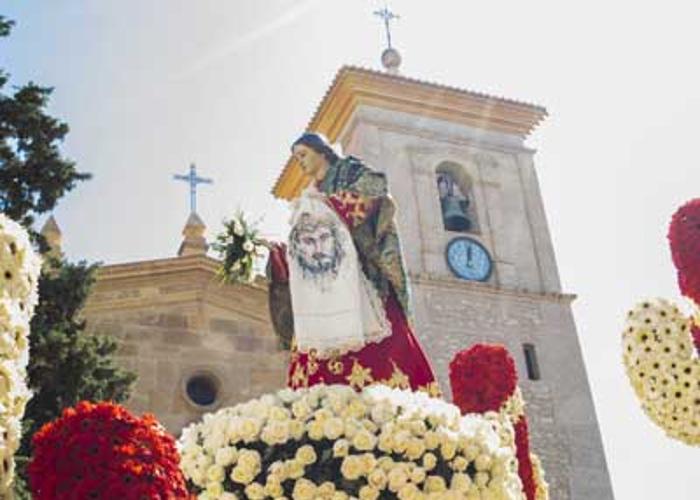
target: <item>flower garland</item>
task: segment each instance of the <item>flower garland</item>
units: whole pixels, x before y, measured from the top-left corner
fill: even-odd
[[[645,413],[671,437],[691,445],[700,445],[700,359],[693,357],[693,341],[691,335],[692,319],[687,317],[672,303],[663,299],[654,299],[641,302],[628,313],[622,336],[623,360],[629,379]]]
[[[539,460],[530,451],[528,425],[524,410],[524,401],[517,385],[517,374],[514,361],[504,346],[488,344],[476,344],[470,348],[456,354],[449,366],[449,374],[453,395],[453,399],[463,414],[494,412],[513,425],[518,471],[524,493],[527,500],[543,500],[548,498],[548,488]]]
[[[700,199],[694,199],[679,208],[673,216],[669,228],[668,237],[671,249],[672,258],[678,272],[678,281],[682,294],[693,300],[696,304],[700,304]]]
[[[67,498],[103,498],[103,492],[109,492],[109,498],[138,499],[189,499],[184,478],[178,464],[179,460],[174,438],[167,434],[152,415],[148,415],[138,418],[119,405],[103,402],[95,404],[84,401],[74,407],[65,410],[60,418],[43,426],[33,437],[33,457],[28,467],[29,481],[34,500],[55,500]]]
[[[254,278],[254,266],[256,257],[260,256],[266,245],[258,236],[258,232],[254,224],[248,222],[243,212],[239,210],[231,220],[224,220],[224,231],[216,236],[216,240],[212,246],[220,255],[222,263],[218,274],[224,282],[235,283],[251,283]]]
[[[185,429],[178,443],[182,456],[182,468],[192,488],[198,492],[200,500],[245,498],[254,499],[287,497],[298,500],[324,498],[334,499],[421,498],[471,498],[523,499],[512,444],[513,429],[507,421],[499,420],[496,416],[469,415],[462,417],[455,406],[423,394],[374,385],[358,393],[348,386],[317,385],[307,389],[287,389],[204,416],[203,420]]]
[[[0,213],[0,431],[0,498],[10,498],[13,486],[15,464],[13,457],[19,446],[21,434],[21,420],[31,394],[26,384],[26,371],[29,355],[28,341],[29,333],[29,323],[38,299],[37,287],[41,266],[41,260],[32,249],[27,233],[21,226],[4,215]]]

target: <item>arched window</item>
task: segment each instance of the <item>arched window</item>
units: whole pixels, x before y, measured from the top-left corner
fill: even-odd
[[[449,231],[464,232],[478,232],[478,226],[474,204],[472,179],[461,165],[451,162],[443,162],[436,168],[436,177],[444,228]]]

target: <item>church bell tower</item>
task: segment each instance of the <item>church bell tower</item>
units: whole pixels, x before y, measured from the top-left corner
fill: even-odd
[[[562,291],[533,158],[535,152],[524,144],[526,138],[548,113],[542,107],[400,76],[394,67],[382,72],[353,67],[342,67],[306,129],[323,133],[333,142],[341,143],[344,152],[361,158],[372,167],[386,173],[390,190],[398,207],[398,220],[404,255],[411,282],[417,334],[434,365],[444,393],[449,394],[447,367],[455,353],[479,341],[505,344],[515,358],[531,424],[533,450],[541,457],[553,499],[613,499],[613,495],[593,402],[570,305],[575,297]],[[299,166],[290,158],[272,191],[278,198],[293,199],[306,184]]]

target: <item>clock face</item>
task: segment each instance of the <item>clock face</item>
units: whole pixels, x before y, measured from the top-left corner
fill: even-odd
[[[446,250],[446,258],[450,269],[458,278],[475,281],[486,281],[490,276],[492,268],[492,260],[487,250],[478,242],[470,238],[464,237],[459,237],[450,241]]]

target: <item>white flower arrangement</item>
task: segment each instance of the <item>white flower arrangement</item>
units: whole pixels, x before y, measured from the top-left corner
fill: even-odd
[[[254,224],[249,222],[242,211],[238,211],[231,220],[224,220],[224,231],[217,235],[213,248],[219,253],[222,260],[219,275],[224,282],[237,283],[251,283],[254,278],[254,266],[256,258],[263,255],[263,251],[266,247],[266,243],[258,237],[258,232]]]
[[[622,336],[623,360],[630,382],[646,414],[671,437],[695,446],[700,445],[700,360],[693,355],[693,345],[690,332],[692,319],[687,317],[672,303],[663,299],[654,299],[642,302],[628,313]]]
[[[523,499],[513,442],[513,431],[508,420],[494,414],[461,416],[456,406],[422,394],[373,385],[359,394],[348,386],[318,386],[294,391],[287,389],[204,416],[201,422],[193,424],[183,430],[178,446],[182,457],[181,466],[190,484],[198,493],[201,500],[242,498],[345,499],[352,498],[369,499],[386,498]]]
[[[38,300],[38,281],[41,270],[41,261],[32,248],[27,233],[21,226],[4,215],[0,213],[0,498],[10,498],[14,476],[14,454],[19,446],[21,435],[21,420],[31,394],[26,384],[26,370],[29,352],[28,345],[29,323]]]

